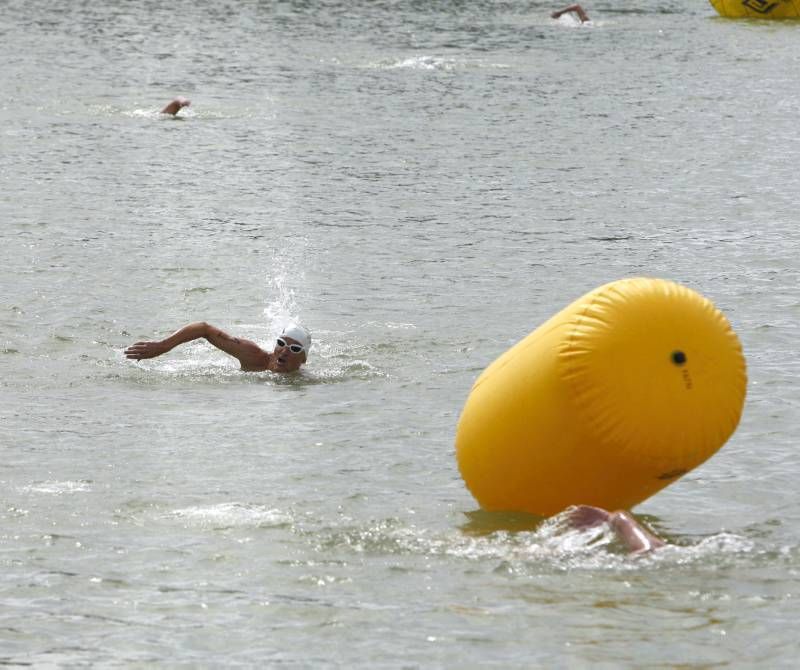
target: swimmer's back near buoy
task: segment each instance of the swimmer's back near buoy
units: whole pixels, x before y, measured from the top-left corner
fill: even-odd
[[[746,375],[741,345],[725,317],[706,298],[683,286],[661,279],[635,278],[609,283],[579,298],[493,362],[477,379],[463,409],[456,435],[457,460],[466,485],[485,510],[523,511],[548,516],[574,504],[588,504],[611,509],[633,507],[706,460],[722,446],[738,425],[745,397]]]

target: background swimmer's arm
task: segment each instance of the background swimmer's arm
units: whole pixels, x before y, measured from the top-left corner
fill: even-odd
[[[171,350],[178,345],[204,337],[211,344],[239,360],[243,371],[260,371],[268,368],[271,355],[253,342],[245,339],[234,337],[223,331],[205,322],[197,322],[185,326],[163,340],[137,342],[126,349],[125,354],[128,359],[138,360],[156,357]]]
[[[664,546],[665,542],[645,529],[627,511],[617,511],[610,513],[601,508],[585,505],[581,505],[571,508],[568,512],[568,522],[576,529],[583,530],[607,523],[631,553],[644,553]]]
[[[551,14],[551,18],[556,19],[562,15],[569,12],[575,12],[578,16],[581,22],[585,22],[589,21],[589,17],[584,10],[579,4],[574,4],[556,11]]]
[[[165,114],[176,115],[178,111],[182,108],[191,104],[190,100],[183,97],[176,97],[161,110],[161,113]]]

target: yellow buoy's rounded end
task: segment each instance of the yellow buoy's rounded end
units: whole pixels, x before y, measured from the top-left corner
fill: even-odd
[[[560,347],[559,355],[565,380],[575,396],[577,411],[585,418],[597,443],[626,454],[624,458],[643,461],[668,471],[689,470],[707,459],[730,437],[739,422],[746,390],[745,362],[741,346],[726,317],[707,299],[686,287],[665,280],[641,278],[617,281],[587,295]]]

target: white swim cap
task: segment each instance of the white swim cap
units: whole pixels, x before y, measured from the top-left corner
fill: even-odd
[[[282,332],[282,335],[294,339],[305,348],[306,352],[310,349],[311,343],[311,337],[308,330],[296,323],[292,322],[285,327]]]

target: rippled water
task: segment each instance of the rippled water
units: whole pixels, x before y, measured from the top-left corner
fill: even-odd
[[[0,202],[3,303],[0,319],[1,565],[0,661],[10,666],[573,667],[794,667],[800,588],[800,511],[796,491],[797,332],[800,318],[797,205],[800,140],[794,123],[800,95],[799,25],[719,20],[710,6],[686,1],[587,4],[591,25],[549,19],[552,4],[503,2],[73,3],[11,0],[0,7]],[[453,452],[454,424],[474,378],[491,360],[573,299],[607,280],[642,274],[676,279],[706,294],[728,315],[744,344],[751,379],[742,425],[720,454],[636,510],[675,545],[649,558],[627,558],[607,533],[568,532],[562,521],[481,513],[459,478]],[[198,342],[138,365],[122,358],[124,346],[199,319],[267,344],[290,315],[309,325],[316,339],[306,372],[293,378],[238,373],[232,359]],[[174,120],[157,111],[179,93],[194,102]]]

